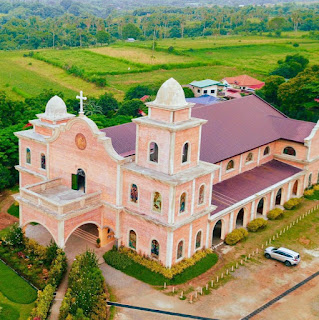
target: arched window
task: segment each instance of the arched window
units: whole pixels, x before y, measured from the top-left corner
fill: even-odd
[[[138,188],[136,184],[132,184],[130,190],[130,196],[131,202],[137,203],[138,201]]]
[[[283,153],[291,156],[296,156],[296,152],[294,148],[289,146],[288,146],[284,148]]]
[[[252,161],[253,159],[253,153],[250,152],[250,154],[249,152],[246,158],[246,161],[245,162],[247,163]]]
[[[158,241],[154,239],[153,241],[152,239],[151,248],[151,256],[157,259],[159,258],[159,245]]]
[[[183,240],[182,240],[178,243],[177,250],[177,259],[179,259],[183,257]]]
[[[312,173],[310,173],[308,179],[308,187],[310,188],[312,185]]]
[[[196,234],[195,249],[197,249],[201,247],[201,243],[202,233],[201,231],[198,231],[197,236]]]
[[[189,144],[187,143],[185,143],[183,147],[182,162],[183,163],[187,162],[188,160]]]
[[[26,163],[31,164],[31,152],[29,148],[27,148],[26,151]]]
[[[158,147],[157,143],[153,142],[150,143],[149,152],[149,159],[151,162],[155,162],[158,163]]]
[[[232,160],[230,160],[227,165],[226,167],[226,171],[230,170],[234,168],[234,161]]]
[[[270,153],[270,149],[268,145],[264,150],[263,155],[265,156],[269,154]]]
[[[204,203],[205,193],[205,185],[201,185],[199,190],[199,194],[198,203],[200,205]]]
[[[46,159],[45,154],[41,153],[41,167],[42,169],[46,169]]]
[[[178,212],[183,213],[184,213],[186,209],[186,194],[185,192],[181,194],[180,199],[180,211]]]
[[[161,194],[158,192],[154,192],[153,197],[153,211],[159,212],[160,214],[162,207],[162,201]]]
[[[136,232],[132,230],[130,230],[129,233],[129,247],[135,250],[136,250],[137,246],[137,239]]]

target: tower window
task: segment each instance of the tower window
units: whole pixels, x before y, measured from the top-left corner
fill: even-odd
[[[46,169],[46,158],[45,154],[41,153],[41,167],[42,169]]]
[[[26,151],[26,163],[31,164],[31,152],[29,148],[27,148]]]
[[[151,162],[155,162],[158,163],[158,147],[157,143],[153,142],[150,143],[149,152],[149,159]]]
[[[189,143],[185,143],[183,147],[182,162],[183,163],[187,162],[188,161],[188,157]]]
[[[270,149],[268,145],[264,150],[263,155],[265,156],[269,154],[270,153]]]
[[[227,165],[226,167],[226,171],[233,169],[234,169],[234,161],[232,160],[230,160]]]

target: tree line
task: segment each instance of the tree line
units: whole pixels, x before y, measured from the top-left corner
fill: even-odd
[[[318,17],[319,3],[298,5],[293,3],[273,6],[263,6],[249,5],[242,7],[227,6],[197,7],[150,7],[133,10],[117,10],[112,7],[103,6],[99,8],[91,3],[76,2],[71,0],[63,0],[59,3],[51,4],[28,2],[0,2],[0,49],[4,50],[25,49],[35,49],[49,47],[78,47],[109,43],[121,39],[133,38],[143,40],[153,39],[193,37],[215,35],[242,34],[258,34],[267,32],[274,35],[279,36],[282,31],[312,31],[311,37],[316,37],[319,29],[319,21]]]

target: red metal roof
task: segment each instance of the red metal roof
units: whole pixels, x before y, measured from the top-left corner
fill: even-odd
[[[290,119],[274,108],[266,102],[254,95],[250,95],[240,99],[236,99],[218,103],[211,105],[195,105],[192,110],[193,117],[209,120],[202,128],[201,152],[200,159],[211,163],[217,163],[223,160],[253,149],[279,139],[285,139],[302,143],[309,134],[315,125],[315,123]],[[113,147],[120,155],[127,156],[135,153],[135,148],[136,128],[134,122],[102,129],[108,137],[112,138]]]
[[[222,80],[226,80],[229,84],[234,84],[240,86],[245,86],[254,89],[259,89],[264,86],[265,83],[259,80],[247,75],[238,75],[240,76],[232,77],[226,77]]]
[[[272,161],[238,175],[232,178],[228,179],[216,184],[213,186],[212,203],[218,207],[213,213],[213,215],[228,207],[277,183],[296,174],[302,170],[276,160],[272,160]]]

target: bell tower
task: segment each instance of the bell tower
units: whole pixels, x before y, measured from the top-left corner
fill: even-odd
[[[135,161],[138,166],[143,167],[167,174],[173,175],[182,171],[199,165],[201,131],[202,125],[208,121],[201,119],[191,117],[191,109],[194,104],[186,101],[184,92],[180,84],[175,79],[170,78],[160,88],[154,101],[147,103],[148,109],[148,116],[141,118],[133,119],[137,126],[136,153]]]

